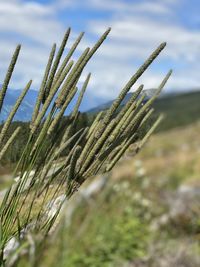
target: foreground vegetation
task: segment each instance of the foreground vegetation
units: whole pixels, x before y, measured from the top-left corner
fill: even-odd
[[[77,206],[78,194],[72,199],[70,205],[65,209],[66,217],[54,237],[48,240],[44,253],[41,257],[41,266],[67,266],[72,267],[79,266],[110,267],[114,266],[145,267],[183,267],[198,267],[200,263],[200,223],[199,219],[200,209],[200,181],[199,177],[200,143],[198,136],[200,128],[200,123],[198,122],[184,128],[180,128],[154,135],[144,150],[135,158],[130,157],[120,162],[109,176],[105,186],[100,190],[87,197],[83,197]],[[69,214],[67,210],[74,205],[75,207],[72,218],[72,223],[68,225],[66,220]],[[95,183],[101,177],[97,177],[90,183]],[[90,184],[83,185],[85,188],[89,188]],[[190,197],[184,192],[191,192]],[[52,257],[45,257],[51,253]]]
[[[110,27],[91,49],[86,47],[75,63],[71,58],[83,36],[82,32],[66,54],[62,59],[71,30],[68,29],[57,51],[55,43],[51,51],[38,94],[28,131],[28,137],[25,146],[20,147],[21,154],[13,173],[14,180],[6,191],[2,193],[2,197],[0,209],[0,265],[5,266],[16,266],[21,260],[21,256],[26,253],[30,266],[38,266],[40,259],[40,255],[50,232],[54,229],[64,203],[69,200],[85,181],[95,175],[110,172],[125,153],[131,149],[131,154],[136,154],[140,151],[162,119],[162,114],[147,128],[146,123],[154,112],[152,105],[157,98],[172,73],[171,69],[161,82],[154,94],[149,100],[144,102],[143,85],[139,86],[124,107],[119,110],[120,105],[130,89],[165,47],[166,43],[162,43],[149,57],[130,79],[122,89],[119,95],[107,111],[99,113],[89,127],[78,128],[79,107],[90,79],[90,72],[81,86],[78,99],[73,110],[67,119],[63,121],[63,116],[72,99],[78,91],[80,77],[85,67],[110,32]],[[7,136],[12,121],[16,113],[32,83],[32,79],[26,85],[1,128],[0,137],[0,161],[5,156],[8,149],[15,141],[22,128],[17,127],[11,136]],[[4,98],[22,46],[18,45],[13,55],[0,92],[0,111],[4,103]],[[53,204],[57,204],[54,210]]]

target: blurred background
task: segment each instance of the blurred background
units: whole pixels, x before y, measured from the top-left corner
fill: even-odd
[[[137,157],[126,156],[112,173],[91,179],[66,207],[65,227],[60,227],[56,241],[58,246],[50,245],[52,257],[45,259],[44,266],[51,266],[56,258],[56,266],[81,266],[168,267],[200,267],[200,261],[200,128],[200,16],[199,18],[200,2],[196,0],[75,0],[31,0],[0,0],[0,83],[2,81],[14,49],[18,43],[22,43],[22,50],[6,99],[0,120],[4,121],[21,90],[29,79],[33,79],[32,91],[30,90],[16,116],[10,132],[22,121],[24,126],[22,134],[14,147],[10,149],[0,169],[1,177],[0,185],[2,190],[7,185],[9,174],[18,158],[18,154],[26,137],[28,127],[27,122],[30,118],[49,52],[53,43],[60,42],[65,31],[70,26],[72,30],[69,47],[81,31],[85,31],[84,39],[78,48],[77,56],[87,46],[91,46],[108,27],[112,27],[112,31],[83,74],[83,81],[88,72],[92,72],[92,79],[81,107],[82,115],[81,123],[86,126],[93,116],[103,109],[108,108],[125,83],[155,48],[163,41],[167,41],[167,47],[140,79],[132,90],[136,89],[139,84],[143,83],[147,94],[151,95],[152,89],[156,88],[169,69],[173,68],[173,74],[160,97],[155,104],[155,114],[162,112],[167,116],[144,149]]]

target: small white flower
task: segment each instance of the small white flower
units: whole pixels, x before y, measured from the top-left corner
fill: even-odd
[[[138,170],[137,168],[136,175],[139,176],[144,176],[146,174],[146,170],[143,168],[139,168]]]
[[[137,201],[141,200],[142,196],[140,192],[135,192],[133,196],[133,200]]]
[[[143,198],[141,201],[142,206],[147,207],[149,207],[151,203],[148,199]]]

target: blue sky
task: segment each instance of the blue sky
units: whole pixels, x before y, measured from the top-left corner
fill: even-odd
[[[175,71],[165,90],[183,90],[200,87],[200,19],[199,14],[200,4],[198,0],[109,0],[34,0],[30,1],[20,0],[0,0],[0,80],[2,80],[8,63],[16,44],[21,43],[22,49],[15,73],[11,84],[11,88],[22,88],[30,78],[34,80],[33,88],[38,89],[51,45],[55,42],[59,43],[67,27],[71,26],[72,30],[69,46],[81,30],[86,32],[83,40],[78,49],[79,54],[87,45],[91,46],[110,25],[112,29],[109,37],[92,60],[83,74],[83,79],[88,72],[92,72],[92,79],[88,89],[90,94],[103,99],[110,99],[116,96],[120,89],[150,53],[163,41],[167,41],[167,47],[151,67],[138,82],[134,88],[143,82],[146,88],[156,87],[170,67]]]

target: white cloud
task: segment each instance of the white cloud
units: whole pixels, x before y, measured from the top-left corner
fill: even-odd
[[[144,0],[136,2],[136,1],[131,3],[131,1],[115,0],[100,0],[102,1],[96,0],[88,0],[84,1],[80,0],[58,0],[57,3],[57,8],[70,7],[75,7],[79,6],[92,9],[102,10],[107,11],[124,13],[124,12],[128,13],[137,12],[146,12],[154,14],[158,14],[160,15],[170,13],[169,5],[170,6],[175,5],[180,1],[178,0],[147,0],[149,1]]]
[[[99,35],[108,25],[112,27],[110,36],[110,40],[105,42],[101,49],[101,58],[97,57],[94,64],[90,67],[95,69],[98,74],[96,80],[96,84],[99,84],[101,94],[116,95],[116,89],[119,89],[118,84],[122,84],[121,81],[125,82],[132,73],[130,70],[136,70],[138,65],[145,59],[158,44],[164,41],[168,42],[167,48],[162,53],[155,64],[144,75],[140,80],[141,83],[145,83],[146,87],[156,87],[169,67],[174,69],[174,74],[166,87],[170,89],[175,88],[183,89],[195,87],[199,87],[200,80],[198,71],[200,67],[200,31],[190,29],[177,23],[175,19],[174,7],[170,1],[159,2],[164,3],[163,7],[167,6],[169,15],[159,20],[153,16],[146,10],[142,15],[136,12],[130,15],[134,7],[138,8],[138,5],[132,4],[127,5],[128,12],[125,13],[115,8],[117,12],[107,20],[93,20],[88,23],[88,30],[93,33]],[[170,16],[171,20],[166,20]]]
[[[0,68],[1,72],[1,81],[3,80],[3,76],[9,63],[11,57],[17,43],[22,43],[22,47],[17,65],[10,86],[14,88],[22,88],[28,80],[33,79],[34,81],[33,85],[35,89],[39,86],[51,46],[54,42],[61,39],[65,30],[64,26],[57,19],[53,6],[49,5],[45,5],[32,1],[28,2],[28,1],[17,0],[7,1],[0,1],[0,34],[1,38],[0,47],[0,57],[2,61]]]
[[[107,10],[116,11],[121,13],[128,12],[128,14],[133,13],[139,12],[140,13],[147,13],[147,12],[151,14],[166,14],[170,13],[170,9],[169,8],[163,0],[163,2],[159,1],[144,1],[136,2],[133,4],[130,2],[128,3],[124,1],[119,0],[115,1],[115,0],[108,1],[104,0],[102,1],[94,0],[90,0],[90,6],[94,7],[99,9],[99,8]]]
[[[97,54],[88,66],[87,70],[92,72],[93,76],[89,89],[92,94],[111,98],[115,96],[137,68],[160,42],[164,41],[168,41],[168,46],[158,59],[139,81],[137,85],[144,82],[146,88],[156,87],[171,66],[174,70],[174,74],[167,87],[169,88],[174,87],[178,88],[195,87],[199,85],[200,52],[200,31],[190,29],[178,23],[176,17],[176,5],[179,5],[180,0],[145,0],[141,1],[103,0],[88,0],[84,1],[76,0],[62,0],[54,1],[50,4],[42,4],[34,1],[13,0],[9,1],[5,0],[0,0],[0,34],[1,38],[0,47],[0,58],[3,63],[0,67],[1,79],[15,46],[19,42],[23,42],[22,50],[11,86],[15,88],[21,88],[31,77],[34,81],[34,88],[38,88],[52,43],[61,39],[66,27],[58,17],[60,11],[66,11],[66,16],[71,9],[80,9],[85,10],[106,12],[110,16],[94,18],[86,18],[86,29],[88,33],[80,46],[79,51],[83,50],[86,46],[94,44],[94,36],[97,40],[109,25],[113,27],[110,36],[102,46]],[[74,21],[79,18],[69,18],[73,25]],[[73,33],[70,42],[73,40],[77,33]]]
[[[0,10],[0,14],[3,14],[7,13],[14,15],[21,15],[21,14],[25,15],[30,15],[32,16],[33,14],[42,15],[46,15],[51,14],[53,10],[49,7],[51,6],[44,6],[38,3],[34,2],[30,2],[22,3],[22,2],[18,0],[15,0],[11,1],[1,1]]]
[[[17,34],[30,39],[31,41],[35,41],[40,43],[44,45],[48,45],[52,43],[56,39],[56,35],[60,37],[61,33],[62,33],[63,27],[56,19],[54,15],[55,15],[53,9],[50,5],[48,6],[44,6],[41,4],[34,2],[25,2],[18,0],[14,1],[0,3],[0,31],[9,34]]]
[[[110,42],[103,46],[103,50],[106,56],[117,57],[117,58],[135,56],[140,58],[144,58],[147,54],[148,51],[152,50],[155,46],[164,41],[167,41],[168,45],[167,51],[164,55],[169,58],[175,60],[185,60],[189,62],[195,60],[200,57],[199,51],[200,43],[200,31],[192,31],[180,26],[172,25],[174,24],[164,23],[160,22],[159,24],[151,19],[147,18],[142,18],[137,16],[133,18],[125,16],[120,18],[120,20],[116,19],[111,20],[106,22],[94,21],[89,24],[89,30],[95,33],[100,34],[105,28],[107,24],[111,25],[112,29],[110,36],[111,38]]]

